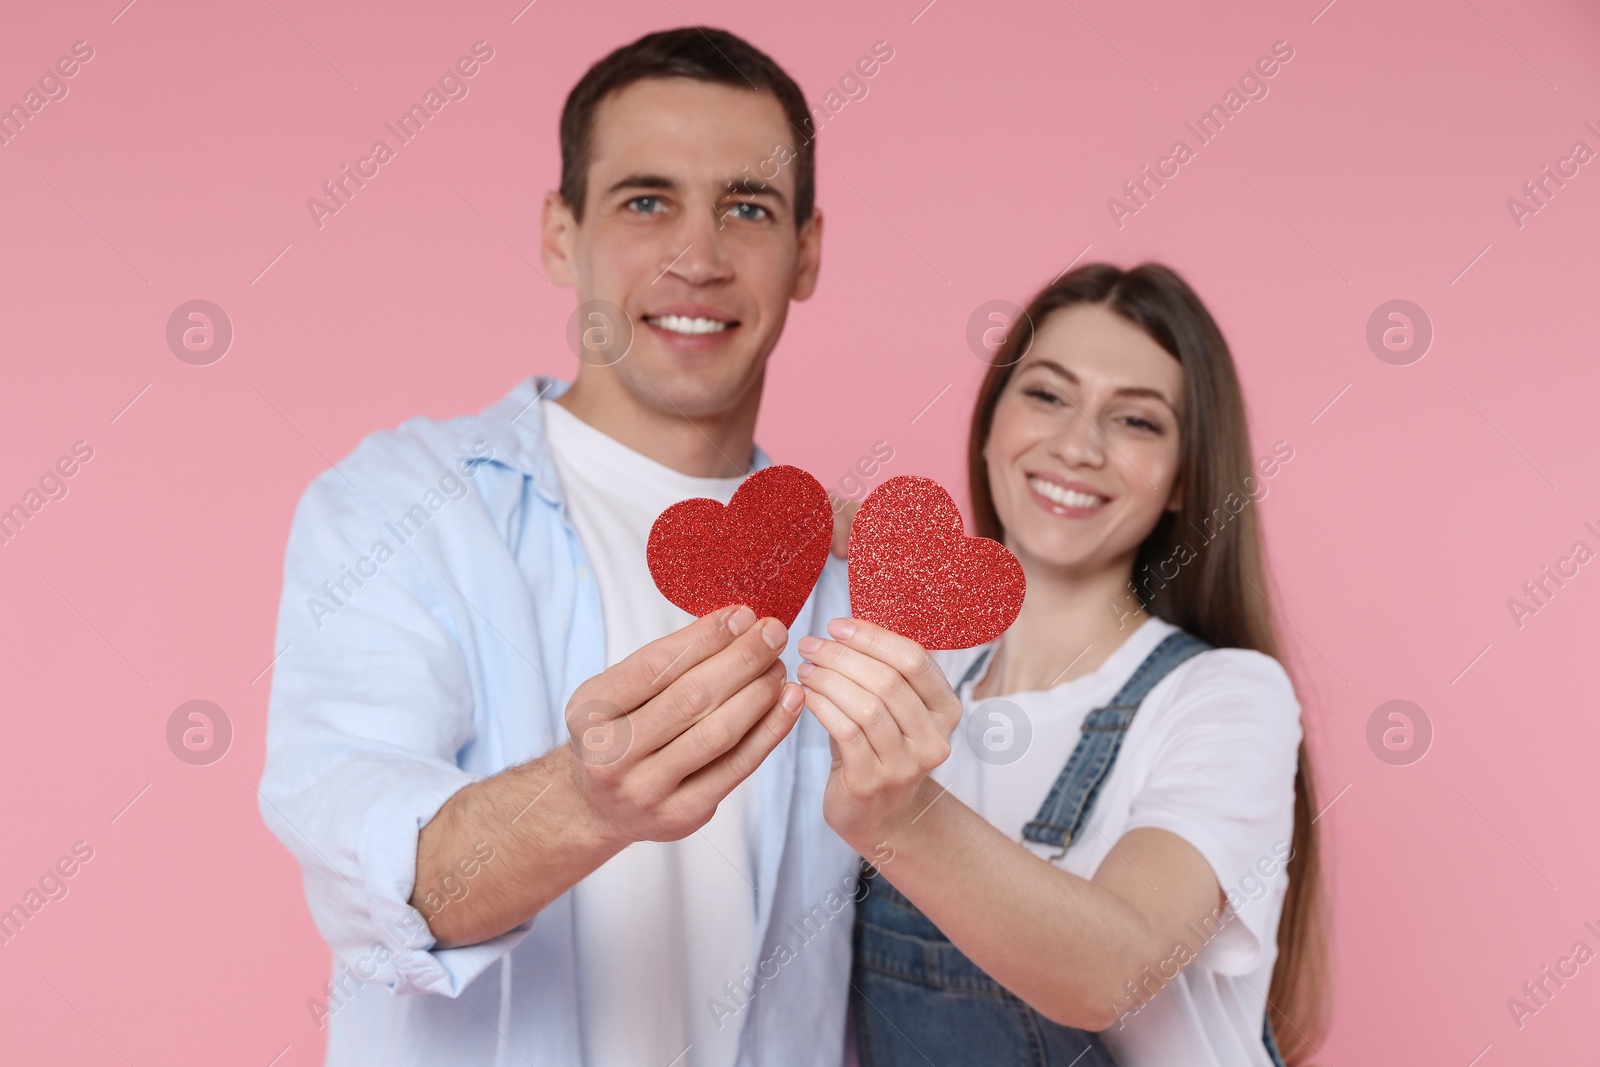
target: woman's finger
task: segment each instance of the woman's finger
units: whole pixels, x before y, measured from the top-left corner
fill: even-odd
[[[959,721],[961,713],[960,702],[944,673],[920,644],[881,626],[860,619],[842,618],[829,622],[828,632],[841,643],[893,668],[939,721],[942,737],[947,737]]]
[[[928,710],[918,695],[894,667],[841,643],[807,636],[797,644],[801,655],[812,664],[834,670],[880,700],[894,717],[900,732],[909,738],[920,738],[936,729],[929,721]]]
[[[861,619],[841,618],[830,621],[827,632],[835,639],[894,668],[928,704],[945,696],[953,696],[952,687],[926,650],[918,643],[879,625]]]
[[[907,746],[907,740],[894,716],[879,698],[850,679],[832,669],[803,663],[796,675],[809,694],[816,693],[849,718],[861,730],[880,763],[891,764],[902,756]]]
[[[865,733],[858,724],[821,693],[802,687],[805,707],[809,709],[829,734],[832,753],[835,760],[847,760],[853,764],[861,762],[876,762],[878,758]]]

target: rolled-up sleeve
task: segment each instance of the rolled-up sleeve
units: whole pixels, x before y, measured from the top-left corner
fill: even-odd
[[[333,953],[365,981],[378,980],[396,992],[432,992],[454,997],[528,934],[533,920],[477,945],[438,950],[423,914],[411,906],[419,832],[455,792],[478,779],[458,765],[457,755],[473,737],[473,677],[436,582],[373,497],[350,484],[336,469],[317,477],[299,503],[289,536],[267,728],[266,760],[258,795],[264,822],[300,863],[310,914]]]
[[[1260,966],[1273,942],[1282,902],[1271,888],[1287,886],[1286,864],[1292,839],[1297,754],[1302,735],[1299,704],[1288,675],[1277,661],[1257,651],[1219,648],[1196,658],[1183,681],[1183,691],[1168,718],[1168,728],[1145,787],[1134,797],[1125,831],[1141,827],[1164,829],[1186,840],[1207,860],[1234,913],[1198,957],[1209,969],[1225,975],[1248,975]]]

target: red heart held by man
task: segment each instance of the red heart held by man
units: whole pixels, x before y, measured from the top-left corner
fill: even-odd
[[[658,588],[670,602],[693,615],[701,616],[733,604],[747,604],[761,617],[774,617],[791,626],[823,569],[832,541],[833,513],[825,488],[810,474],[794,466],[776,465],[752,473],[737,489],[726,507],[709,498],[686,499],[666,509],[655,519],[647,544],[647,563]]]
[[[992,539],[965,536],[960,512],[949,495],[935,480],[903,475],[890,478],[874,489],[854,516],[848,546],[848,580],[852,616],[889,628],[931,650],[969,648],[995,639],[1011,625],[1021,609],[1026,581],[1020,563],[1005,547]]]

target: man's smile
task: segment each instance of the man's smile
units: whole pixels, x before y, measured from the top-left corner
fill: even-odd
[[[704,304],[678,304],[655,309],[640,316],[646,325],[660,337],[677,347],[702,347],[724,343],[741,324],[737,317],[719,308]]]
[[[720,333],[729,327],[729,323],[718,320],[700,317],[688,317],[673,315],[646,317],[646,322],[662,329],[681,334],[699,334]]]

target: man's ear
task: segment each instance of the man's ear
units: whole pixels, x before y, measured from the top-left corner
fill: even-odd
[[[558,191],[548,191],[543,200],[541,218],[541,256],[547,273],[554,284],[569,286],[575,284],[576,271],[575,260],[575,249],[577,221]]]
[[[820,269],[820,253],[823,228],[823,216],[820,210],[814,208],[812,214],[799,229],[797,253],[797,271],[791,299],[801,301],[808,299],[814,291]]]

